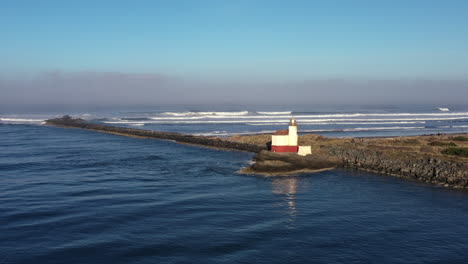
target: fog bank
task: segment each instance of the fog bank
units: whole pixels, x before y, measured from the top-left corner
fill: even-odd
[[[335,79],[286,81],[262,80],[196,80],[175,76],[168,76],[161,74],[148,74],[109,72],[71,72],[51,71],[27,77],[0,77],[0,105],[97,105],[103,104],[107,105],[164,104],[184,104],[257,103],[265,104],[318,103],[372,104],[379,103],[436,103],[441,104],[452,103],[465,104],[468,100],[468,81],[458,80],[412,80],[408,79],[396,80],[357,80]]]

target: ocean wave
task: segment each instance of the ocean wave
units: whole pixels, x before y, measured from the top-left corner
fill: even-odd
[[[238,112],[166,112],[162,113],[162,115],[173,116],[240,116],[247,115],[250,113],[247,111],[240,111]]]
[[[355,128],[343,129],[343,131],[357,131],[376,130],[399,130],[418,129],[431,129],[450,128],[468,128],[468,125],[461,125],[459,126],[429,126],[431,127],[426,126],[422,127],[423,126],[413,127],[404,127],[400,126],[390,127],[378,127],[360,128]]]
[[[395,124],[422,124],[427,123],[424,121],[397,121],[393,122],[316,122],[306,123],[302,122],[299,124],[304,125],[332,125],[336,124],[343,125],[359,125],[366,124],[370,125]],[[273,123],[249,123],[246,125],[257,126],[278,125],[286,125],[283,123],[275,122]]]
[[[365,131],[382,130],[409,130],[419,129],[423,129],[427,128],[423,126],[411,127],[395,126],[393,127],[371,127],[367,128],[363,127],[353,128],[343,129],[343,131]]]
[[[427,128],[422,126],[414,127],[410,127],[395,126],[391,127],[361,127],[355,128],[335,129],[321,129],[303,130],[299,131],[303,133],[324,132],[354,132],[365,131],[386,130],[412,130],[419,129],[423,129]]]
[[[391,130],[415,130],[426,129],[426,127],[422,126],[405,127],[399,126],[395,126],[391,127],[360,127],[356,128],[336,129],[317,129],[301,130],[300,133],[307,133],[328,132],[351,132],[368,131]],[[270,134],[274,133],[276,130],[263,130],[261,131],[237,132],[217,131],[201,133],[193,134],[199,136],[224,136],[247,135]]]
[[[458,126],[436,126],[439,128],[468,128],[468,125],[460,125]]]
[[[126,117],[124,118],[117,119],[120,120],[136,121],[140,121],[151,120],[151,118],[141,117]]]
[[[317,122],[326,121],[330,122],[333,121],[337,122],[344,121],[352,121],[359,122],[359,121],[363,122],[367,121],[374,122],[385,122],[396,121],[400,122],[407,121],[427,121],[448,120],[458,120],[463,118],[461,117],[451,117],[435,118],[431,117],[423,118],[425,117],[420,117],[418,118],[385,118],[379,119],[375,118],[357,119],[303,119],[298,121],[298,124],[309,122]]]
[[[314,115],[295,115],[295,118],[299,121],[309,118],[323,119],[328,118],[335,118],[339,119],[346,118],[380,117],[385,118],[391,118],[395,119],[403,117],[412,118],[410,117],[426,118],[447,117],[468,118],[468,112],[461,113],[423,113],[413,114],[409,113],[389,114],[362,114],[358,113],[352,114],[336,114]],[[289,115],[275,115],[271,114],[257,115],[251,115],[247,114],[241,115],[230,115],[225,112],[217,112],[217,115],[182,115],[162,116],[158,116],[150,117],[150,119],[157,120],[169,120],[212,119],[255,119],[276,118],[280,119],[281,118],[289,120],[291,116]]]
[[[162,117],[151,117],[154,118],[181,117],[196,117],[219,118],[239,117],[246,118],[262,118],[265,116],[273,116],[277,117],[290,118],[292,113],[297,118],[305,117],[308,118],[330,118],[353,117],[388,117],[393,116],[397,117],[404,116],[468,116],[468,112],[434,112],[412,113],[348,113],[326,114],[309,114],[305,112],[301,112],[295,113],[291,111],[263,111],[251,112],[247,111],[231,112],[218,112],[215,111],[211,112],[167,112],[161,113]]]
[[[36,119],[18,118],[0,118],[0,122],[12,122],[19,123],[24,122],[29,123],[33,122],[34,123],[40,123],[45,121],[47,119]]]
[[[291,111],[281,111],[279,112],[256,112],[257,114],[264,115],[289,115],[293,112]]]
[[[194,135],[199,136],[226,136],[245,135],[250,135],[267,134],[271,134],[275,132],[275,130],[265,130],[261,131],[253,131],[237,132],[217,131],[201,133],[192,134]]]
[[[301,130],[300,133],[308,133],[331,132],[348,132],[371,131],[394,130],[419,130],[445,128],[464,128],[468,127],[468,125],[463,125],[459,126],[437,126],[433,127],[419,126],[399,126],[377,127],[358,127],[354,128],[334,129],[315,129]],[[254,131],[236,132],[220,131],[216,131],[200,133],[193,134],[199,136],[218,136],[225,137],[239,135],[249,135],[268,134],[272,134],[277,130],[262,130],[260,131]]]
[[[289,121],[289,119],[271,119],[271,116],[270,119],[257,120],[241,119],[219,120],[193,119],[154,119],[150,121],[140,121],[138,122],[130,120],[112,121],[104,121],[104,123],[113,124],[128,124],[132,123],[157,124],[237,124],[260,123],[274,123],[287,124]],[[462,119],[459,117],[447,117],[443,118],[398,118],[400,119],[393,118],[375,119],[377,118],[361,119],[339,119],[335,118],[323,119],[302,119],[298,120],[298,125],[317,124],[323,123],[325,122],[329,123],[331,122],[335,123],[340,124],[344,122],[380,122],[378,123],[387,122],[400,122],[435,121],[453,120],[457,120]]]
[[[397,117],[406,116],[468,116],[468,112],[457,112],[443,113],[437,112],[439,113],[434,113],[430,112],[432,113],[362,113],[340,114],[328,114],[306,115],[295,115],[295,117],[308,117],[327,118],[332,117],[330,118],[337,117],[388,117],[393,116]]]

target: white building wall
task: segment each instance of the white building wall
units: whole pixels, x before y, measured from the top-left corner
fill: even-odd
[[[298,145],[298,141],[297,126],[289,126],[289,146],[296,146]]]
[[[289,144],[289,135],[273,135],[272,138],[272,145],[277,146],[288,146]]]
[[[311,146],[299,146],[298,153],[299,155],[304,156],[305,156],[312,153],[311,150]]]

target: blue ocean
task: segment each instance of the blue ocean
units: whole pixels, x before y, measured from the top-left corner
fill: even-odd
[[[43,109],[32,111],[5,110],[0,113],[0,264],[19,263],[468,263],[468,191],[445,188],[367,172],[339,169],[312,174],[269,177],[237,174],[238,170],[250,164],[253,153],[218,150],[151,139],[132,138],[90,131],[46,126],[44,120],[66,114],[107,125],[137,127],[143,129],[225,137],[241,134],[267,134],[284,127],[291,115],[297,119],[300,133],[315,133],[330,137],[377,137],[468,132],[468,106],[457,105],[296,106],[157,106],[113,107],[97,109]]]

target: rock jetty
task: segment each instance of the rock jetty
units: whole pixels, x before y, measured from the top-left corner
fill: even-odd
[[[421,155],[404,153],[400,155],[393,155],[382,151],[369,149],[355,148],[334,147],[330,148],[331,154],[341,158],[343,167],[358,169],[399,177],[410,179],[433,184],[443,185],[447,187],[468,188],[468,162],[461,160],[443,158],[425,154]]]
[[[103,125],[87,122],[81,119],[74,119],[68,116],[60,118],[47,120],[45,124],[59,127],[84,129],[126,136],[171,140],[182,143],[222,149],[246,151],[255,153],[254,162],[250,167],[244,168],[239,172],[272,175],[283,175],[292,173],[318,171],[340,167],[362,170],[456,188],[468,188],[468,158],[466,154],[468,150],[468,135],[436,135],[384,138],[328,138],[317,135],[304,135],[299,137],[299,144],[312,146],[312,154],[301,156],[294,153],[274,153],[267,150],[271,139],[270,135],[235,136],[230,138],[223,138],[188,135],[170,132],[151,131],[147,130]],[[449,155],[450,153],[457,154],[458,156]]]
[[[267,149],[266,145],[262,146],[256,144],[252,144],[229,141],[224,140],[220,138],[212,137],[198,136],[169,132],[151,131],[147,130],[103,125],[86,122],[84,119],[75,119],[68,116],[63,116],[65,117],[46,120],[46,125],[68,128],[77,128],[91,130],[101,132],[114,134],[133,137],[138,137],[159,139],[176,141],[176,142],[203,146],[208,147],[251,152],[256,153]]]

